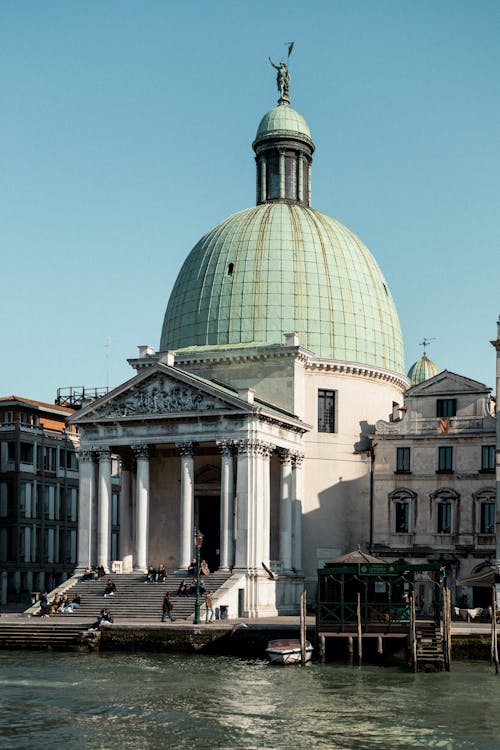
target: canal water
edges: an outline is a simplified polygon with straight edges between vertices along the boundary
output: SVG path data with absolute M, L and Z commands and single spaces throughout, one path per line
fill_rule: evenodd
M 321 749 L 336 750 L 397 750 L 419 748 L 494 750 L 500 747 L 500 680 L 485 662 L 454 663 L 452 673 L 413 674 L 401 669 L 364 666 L 360 669 L 334 664 L 299 667 L 273 667 L 262 661 L 246 661 L 233 658 L 174 654 L 68 654 L 37 652 L 0 652 L 0 746 L 2 750 L 35 748 L 96 749 L 152 749 L 161 748 L 221 750 Z

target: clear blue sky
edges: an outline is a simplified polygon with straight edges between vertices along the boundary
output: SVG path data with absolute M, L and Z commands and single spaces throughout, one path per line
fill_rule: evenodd
M 495 354 L 491 344 L 500 310 L 500 169 L 500 2 L 496 0 L 326 0 L 322 2 L 169 2 L 165 0 L 2 0 L 0 7 L 0 92 L 1 100 L 0 237 L 2 256 L 0 395 L 16 394 L 52 401 L 59 385 L 113 386 L 134 375 L 125 358 L 135 356 L 139 343 L 158 346 L 164 312 L 177 271 L 195 242 L 221 219 L 256 202 L 252 142 L 260 117 L 276 103 L 275 73 L 266 59 L 283 57 L 289 39 L 296 43 L 291 59 L 292 103 L 308 120 L 316 147 L 313 169 L 313 206 L 347 224 L 371 249 L 387 278 L 396 301 L 405 338 L 407 367 L 420 356 L 422 337 L 435 338 L 428 353 L 438 365 L 494 386 Z

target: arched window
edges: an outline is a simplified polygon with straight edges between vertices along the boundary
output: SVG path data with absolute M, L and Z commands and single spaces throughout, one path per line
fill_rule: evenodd
M 391 502 L 390 506 L 391 510 L 391 529 L 393 533 L 402 534 L 406 534 L 413 533 L 416 495 L 415 493 L 407 489 L 398 489 L 389 495 Z
M 476 511 L 475 516 L 477 533 L 484 535 L 495 535 L 496 492 L 493 488 L 487 488 L 480 491 L 473 496 L 476 504 Z
M 458 506 L 459 496 L 454 490 L 448 489 L 441 489 L 431 495 L 433 518 L 435 533 L 442 534 L 452 534 L 457 532 L 458 524 Z

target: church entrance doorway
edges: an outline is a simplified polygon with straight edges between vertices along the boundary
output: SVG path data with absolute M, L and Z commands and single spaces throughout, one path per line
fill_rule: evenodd
M 207 563 L 211 572 L 218 569 L 220 562 L 220 499 L 216 496 L 197 496 L 197 526 L 204 536 L 202 550 L 202 557 Z

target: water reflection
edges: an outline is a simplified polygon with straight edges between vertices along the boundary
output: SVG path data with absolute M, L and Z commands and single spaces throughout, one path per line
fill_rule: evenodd
M 350 750 L 433 748 L 444 750 L 493 750 L 498 746 L 496 708 L 500 699 L 500 681 L 484 663 L 455 664 L 450 674 L 413 674 L 395 669 L 364 667 L 360 669 L 335 665 L 283 668 L 271 667 L 264 662 L 185 655 L 68 654 L 0 652 L 0 746 L 18 750 L 43 745 L 77 748 L 179 748 L 203 747 L 224 750 L 272 750 L 279 748 Z

